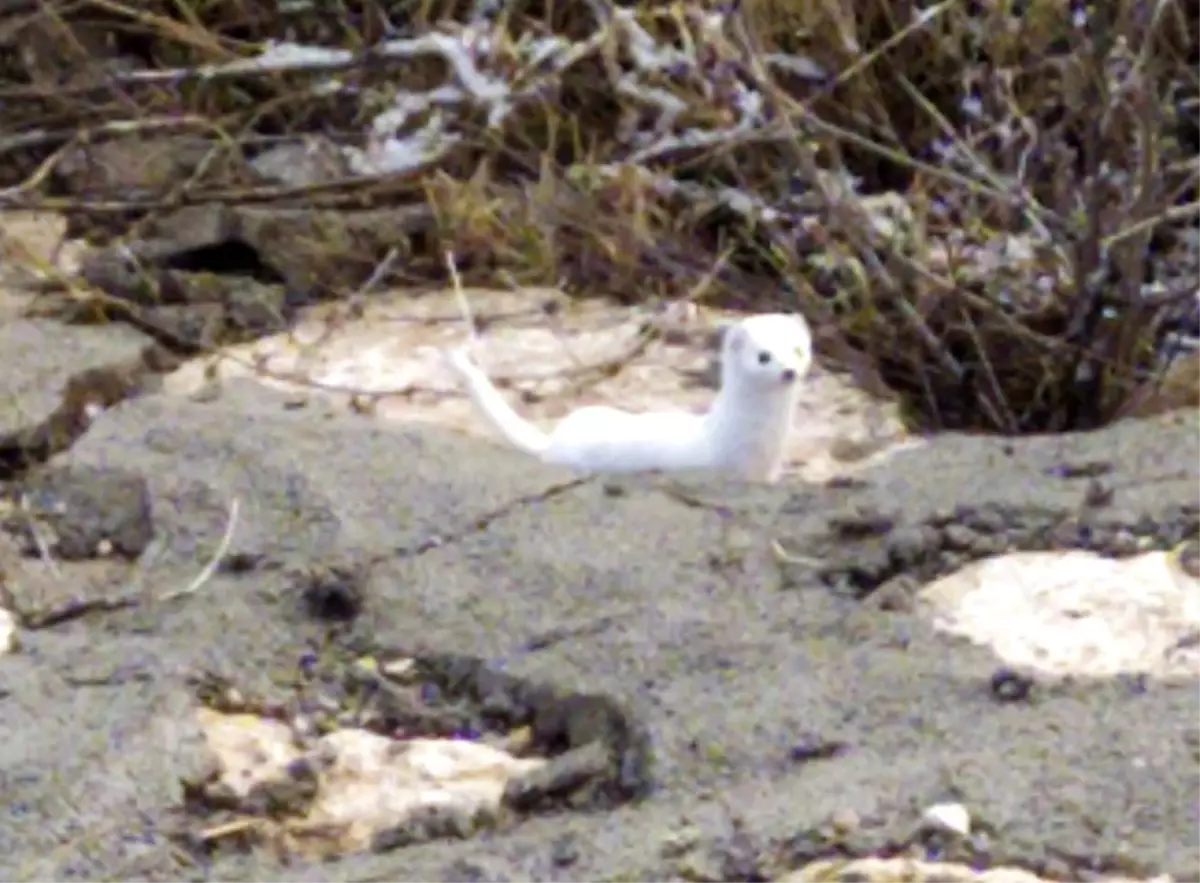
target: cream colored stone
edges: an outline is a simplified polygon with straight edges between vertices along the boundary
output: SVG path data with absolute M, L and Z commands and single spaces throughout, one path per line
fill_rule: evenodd
M 17 624 L 15 616 L 6 609 L 0 607 L 0 655 L 4 655 L 15 651 L 19 645 Z
M 318 791 L 305 816 L 284 819 L 263 828 L 264 833 L 295 851 L 311 857 L 326 858 L 368 850 L 376 833 L 402 825 L 423 811 L 438 807 L 470 819 L 497 815 L 505 787 L 512 778 L 544 765 L 541 758 L 516 758 L 501 749 L 476 741 L 432 738 L 393 739 L 364 730 L 346 728 L 329 733 L 317 741 L 308 755 L 317 758 Z M 289 725 L 252 714 L 225 714 L 202 707 L 197 714 L 209 747 L 219 763 L 221 781 L 242 798 L 258 784 L 284 777 L 287 766 L 302 756 Z
M 971 822 L 970 815 L 966 807 L 959 803 L 939 803 L 930 806 L 924 810 L 921 816 L 922 824 L 927 828 L 949 832 L 961 837 L 969 836 L 971 828 Z
M 979 561 L 924 587 L 919 595 L 938 628 L 988 647 L 1008 664 L 1053 675 L 1114 676 L 1123 673 L 1144 673 L 1166 678 L 1192 679 L 1200 675 L 1200 656 L 1186 639 L 1200 628 L 1200 582 L 1183 571 L 1171 553 L 1150 552 L 1118 561 L 1085 551 L 1074 551 L 1018 553 Z

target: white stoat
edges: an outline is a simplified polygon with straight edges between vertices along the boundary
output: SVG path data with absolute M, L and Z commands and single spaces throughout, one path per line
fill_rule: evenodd
M 751 480 L 773 482 L 779 477 L 799 392 L 799 383 L 812 365 L 812 339 L 807 323 L 798 315 L 764 314 L 748 317 L 727 328 L 722 345 L 720 390 L 708 411 L 702 415 L 678 411 L 633 413 L 607 406 L 587 406 L 569 413 L 548 434 L 517 414 L 462 347 L 449 352 L 448 361 L 462 379 L 469 394 L 484 416 L 512 445 L 548 463 L 566 465 L 587 473 L 614 473 L 659 470 L 716 469 Z

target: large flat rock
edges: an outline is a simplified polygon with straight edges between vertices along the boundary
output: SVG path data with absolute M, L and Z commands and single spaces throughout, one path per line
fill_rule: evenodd
M 680 872 L 669 846 L 690 828 L 706 843 L 763 842 L 817 829 L 834 814 L 854 811 L 869 843 L 904 838 L 923 806 L 951 799 L 964 803 L 990 838 L 996 860 L 1074 873 L 1090 857 L 1187 879 L 1199 862 L 1196 736 L 1200 705 L 1195 683 L 1083 679 L 1045 687 L 1030 702 L 998 704 L 988 687 L 999 662 L 987 649 L 939 633 L 920 610 L 868 606 L 870 582 L 895 578 L 874 564 L 857 588 L 836 585 L 855 557 L 879 556 L 877 539 L 836 538 L 836 516 L 872 506 L 888 511 L 895 531 L 921 525 L 956 506 L 1004 505 L 1017 514 L 1077 509 L 1085 488 L 1051 469 L 1063 462 L 1110 461 L 1111 521 L 1155 520 L 1158 530 L 1196 500 L 1196 423 L 1134 423 L 1074 439 L 1013 442 L 948 437 L 899 454 L 862 476 L 863 486 L 754 488 L 697 476 L 580 482 L 504 449 L 433 428 L 397 430 L 310 404 L 301 410 L 256 384 L 232 385 L 214 402 L 148 396 L 105 412 L 59 464 L 139 473 L 148 482 L 160 545 L 140 584 L 155 593 L 187 586 L 213 551 L 235 498 L 241 515 L 231 550 L 245 568 L 219 572 L 196 593 L 165 605 L 96 615 L 25 635 L 24 652 L 0 659 L 5 824 L 0 826 L 0 873 L 9 879 L 663 879 Z M 281 867 L 259 853 L 202 868 L 181 866 L 155 822 L 179 798 L 178 778 L 201 761 L 186 677 L 202 667 L 234 674 L 250 684 L 290 665 L 320 625 L 304 617 L 291 575 L 296 569 L 348 558 L 372 562 L 360 628 L 382 642 L 483 655 L 517 674 L 615 695 L 635 709 L 654 733 L 658 792 L 612 813 L 539 816 L 478 840 L 444 841 L 322 865 Z M 811 566 L 781 566 L 770 541 L 812 558 Z M 806 759 L 805 746 L 842 745 L 832 756 Z M 81 578 L 75 566 L 63 563 L 59 581 Z M 18 575 L 41 564 L 17 561 Z
M 39 320 L 5 319 L 0 325 L 0 353 L 3 357 L 5 402 L 0 411 L 0 435 L 24 428 L 47 418 L 58 405 L 68 381 L 81 372 L 133 360 L 150 341 L 145 335 L 124 326 L 86 327 Z

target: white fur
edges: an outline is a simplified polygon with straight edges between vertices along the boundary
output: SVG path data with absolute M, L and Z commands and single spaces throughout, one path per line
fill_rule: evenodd
M 583 407 L 565 416 L 548 435 L 516 413 L 463 348 L 450 351 L 449 362 L 463 381 L 471 398 L 493 427 L 514 446 L 548 463 L 563 464 L 584 472 L 615 473 L 657 470 L 717 469 L 751 480 L 775 481 L 779 476 L 801 382 L 812 363 L 812 343 L 807 323 L 799 315 L 765 314 L 746 318 L 726 330 L 721 353 L 721 387 L 710 409 L 702 415 L 678 411 L 633 413 L 606 406 Z

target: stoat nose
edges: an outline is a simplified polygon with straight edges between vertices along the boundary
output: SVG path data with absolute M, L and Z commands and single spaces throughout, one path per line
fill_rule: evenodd
M 782 379 L 785 384 L 792 384 L 797 378 L 797 372 L 793 369 L 784 369 L 782 373 Z

